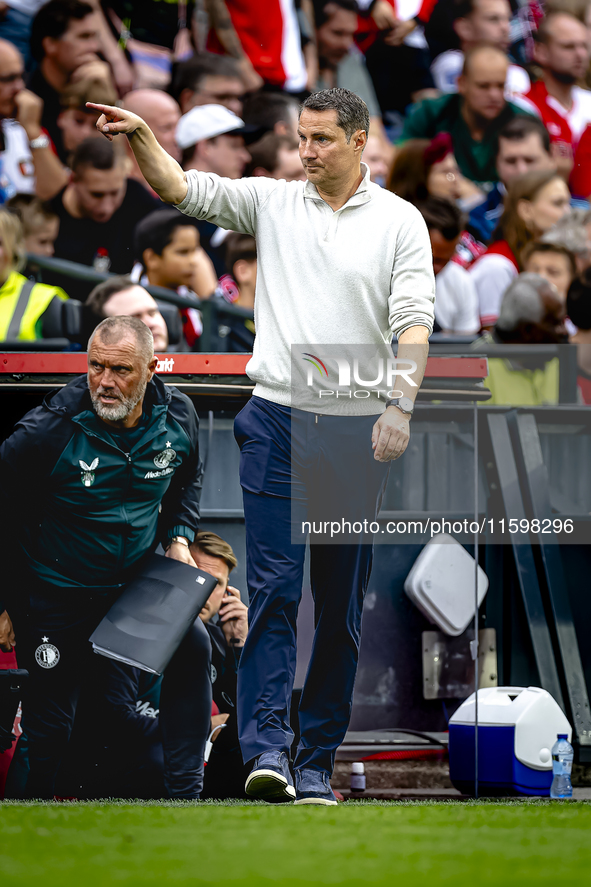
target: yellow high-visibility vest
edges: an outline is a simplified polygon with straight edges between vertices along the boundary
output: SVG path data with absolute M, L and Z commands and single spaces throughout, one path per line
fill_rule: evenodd
M 64 290 L 58 287 L 32 282 L 14 270 L 0 288 L 0 341 L 8 339 L 34 340 L 42 337 L 36 327 L 39 320 L 54 297 L 64 300 L 68 298 Z

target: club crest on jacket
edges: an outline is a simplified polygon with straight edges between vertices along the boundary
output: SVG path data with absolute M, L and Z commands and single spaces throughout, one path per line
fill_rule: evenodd
M 81 477 L 82 482 L 85 487 L 89 487 L 95 482 L 95 471 L 99 464 L 99 459 L 97 456 L 89 466 L 84 460 L 79 460 L 79 464 L 82 470 Z

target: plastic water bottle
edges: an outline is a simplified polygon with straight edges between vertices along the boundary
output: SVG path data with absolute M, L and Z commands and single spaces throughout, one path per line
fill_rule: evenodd
M 351 765 L 350 788 L 352 792 L 363 792 L 366 788 L 366 780 L 363 762 L 355 762 Z
M 573 794 L 571 779 L 571 773 L 574 753 L 571 745 L 568 740 L 567 734 L 558 734 L 557 740 L 552 749 L 553 778 L 550 790 L 550 797 L 556 799 L 572 798 Z

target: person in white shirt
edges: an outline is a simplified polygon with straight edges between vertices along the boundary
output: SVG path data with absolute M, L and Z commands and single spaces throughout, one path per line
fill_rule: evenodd
M 461 42 L 461 50 L 451 49 L 439 54 L 432 64 L 431 71 L 436 87 L 444 93 L 457 93 L 457 81 L 462 72 L 465 53 L 476 46 L 483 43 L 499 47 L 503 52 L 507 52 L 510 44 L 511 7 L 508 0 L 460 0 L 456 5 L 456 16 L 453 26 Z M 524 68 L 511 63 L 508 68 L 505 93 L 507 99 L 514 100 L 528 92 L 531 86 L 529 77 Z
M 464 217 L 457 205 L 444 198 L 432 197 L 417 205 L 427 225 L 431 242 L 436 283 L 435 320 L 443 332 L 459 335 L 469 335 L 477 333 L 480 327 L 478 296 L 469 273 L 457 263 L 453 259 L 464 225 Z
M 406 450 L 414 397 L 422 380 L 433 319 L 434 281 L 427 228 L 416 208 L 370 181 L 369 169 L 361 161 L 369 127 L 368 107 L 357 95 L 341 87 L 312 94 L 303 104 L 299 120 L 300 154 L 307 182 L 287 182 L 264 177 L 232 180 L 195 170 L 185 172 L 164 152 L 143 120 L 118 108 L 103 106 L 97 126 L 108 137 L 127 132 L 142 172 L 161 198 L 186 213 L 256 237 L 258 261 L 255 307 L 256 339 L 247 374 L 256 382 L 254 395 L 236 419 L 235 436 L 241 447 L 241 482 L 244 497 L 251 628 L 240 663 L 238 713 L 242 757 L 253 766 L 245 788 L 251 797 L 327 805 L 337 803 L 329 782 L 336 752 L 348 727 L 359 650 L 362 603 L 371 570 L 372 533 L 361 533 L 356 522 L 361 511 L 374 523 L 387 478 L 388 463 Z M 311 578 L 316 610 L 315 642 L 299 710 L 301 737 L 295 762 L 295 789 L 289 766 L 289 752 L 293 737 L 288 717 L 296 657 L 296 613 L 301 595 L 306 537 L 309 533 L 311 544 Z M 394 334 L 398 337 L 398 359 L 413 361 L 405 374 L 397 363 L 396 376 L 385 382 L 382 400 L 374 376 L 364 375 L 364 396 L 340 378 L 352 364 L 345 358 L 365 346 L 373 354 L 388 351 Z M 315 518 L 338 514 L 346 522 L 335 549 Z M 330 386 L 324 356 L 331 366 Z

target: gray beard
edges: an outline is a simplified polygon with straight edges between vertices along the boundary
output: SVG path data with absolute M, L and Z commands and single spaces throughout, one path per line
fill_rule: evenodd
M 105 405 L 100 402 L 100 395 L 108 392 L 99 387 L 96 393 L 91 393 L 91 400 L 95 411 L 100 419 L 115 422 L 120 422 L 126 419 L 143 399 L 147 388 L 147 378 L 139 384 L 138 388 L 133 396 L 125 397 L 118 395 L 120 398 L 120 402 L 112 405 Z

